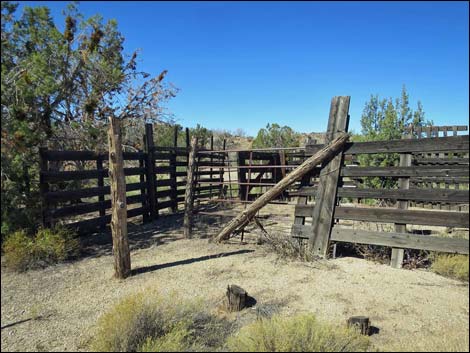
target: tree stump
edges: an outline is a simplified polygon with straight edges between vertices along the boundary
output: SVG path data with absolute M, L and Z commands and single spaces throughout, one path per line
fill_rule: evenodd
M 226 292 L 227 298 L 226 305 L 226 309 L 231 312 L 240 311 L 246 307 L 248 295 L 246 291 L 242 288 L 236 285 L 229 285 Z
M 350 328 L 354 327 L 358 328 L 361 334 L 364 335 L 369 335 L 369 318 L 365 316 L 352 316 L 354 317 L 350 317 L 347 321 L 347 325 L 349 329 Z

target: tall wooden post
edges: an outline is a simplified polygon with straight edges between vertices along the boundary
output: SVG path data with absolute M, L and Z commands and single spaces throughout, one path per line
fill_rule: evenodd
M 189 154 L 187 174 L 187 181 L 185 195 L 185 203 L 184 226 L 184 235 L 187 239 L 192 237 L 193 214 L 194 194 L 195 190 L 194 185 L 194 181 L 196 165 L 197 145 L 197 137 L 193 137 L 191 141 L 191 145 Z
M 109 156 L 109 172 L 111 195 L 112 215 L 111 222 L 111 226 L 113 242 L 113 248 L 115 276 L 122 279 L 130 276 L 131 266 L 130 253 L 128 244 L 127 223 L 126 186 L 124 171 L 124 165 L 119 120 L 111 116 L 108 134 Z
M 329 144 L 325 146 L 302 163 L 278 183 L 257 199 L 228 223 L 216 237 L 215 240 L 219 242 L 228 239 L 233 232 L 240 228 L 245 226 L 256 214 L 259 210 L 279 195 L 296 181 L 308 173 L 319 164 L 337 154 L 341 150 L 348 139 L 349 135 L 345 133 L 339 133 L 335 139 Z
M 404 253 L 404 249 L 396 248 L 392 248 L 391 261 L 390 265 L 395 268 L 401 268 L 403 263 Z M 404 153 L 400 155 L 400 167 L 410 167 L 412 163 L 412 153 Z M 409 189 L 410 185 L 409 177 L 402 177 L 398 179 L 398 185 L 400 189 Z M 402 209 L 408 209 L 409 200 L 397 200 L 397 208 Z M 397 223 L 395 226 L 395 232 L 400 233 L 406 233 L 406 224 Z M 403 137 L 405 139 L 410 139 L 412 136 L 408 134 Z
M 177 147 L 178 129 L 178 125 L 175 125 L 174 132 L 174 140 L 173 142 L 174 150 L 170 159 L 171 171 L 170 177 L 172 181 L 171 190 L 172 212 L 175 213 L 178 211 L 177 194 L 177 178 L 176 174 L 177 170 Z
M 213 167 L 212 169 L 213 161 L 213 152 L 211 152 L 210 157 L 210 163 L 211 167 L 210 170 L 210 179 L 212 182 L 213 174 Z M 211 135 L 210 142 L 210 150 L 213 151 L 214 149 L 214 137 L 215 136 Z M 209 199 L 212 199 L 212 192 L 213 192 L 212 188 L 213 184 L 209 184 L 210 189 L 208 190 L 210 191 L 209 195 Z
M 98 176 L 97 186 L 100 187 L 104 187 L 104 177 L 103 172 L 104 174 L 103 165 L 103 161 L 100 155 L 97 159 L 96 162 L 96 166 L 99 173 Z M 100 217 L 104 217 L 106 214 L 106 209 L 104 204 L 105 202 L 105 196 L 101 194 L 98 198 L 100 205 L 99 213 Z M 101 229 L 105 229 L 105 225 L 104 224 L 100 226 Z
M 155 182 L 156 177 L 155 174 L 154 144 L 153 133 L 153 129 L 152 124 L 145 124 L 144 147 L 147 155 L 146 162 L 147 193 L 149 209 L 149 220 L 152 221 L 156 219 L 157 215 L 156 211 Z
M 186 128 L 185 130 L 186 146 L 187 152 L 189 157 L 190 143 L 190 135 L 189 128 Z
M 219 188 L 220 186 L 219 193 L 219 197 L 222 198 L 226 198 L 226 195 L 224 185 L 224 167 L 221 167 L 219 170 L 219 183 L 220 181 Z M 221 161 L 224 166 L 225 166 L 225 163 L 226 155 L 224 152 Z M 225 152 L 226 146 L 226 139 L 223 139 L 223 143 L 222 150 L 224 150 Z M 229 169 L 228 168 L 230 174 L 230 167 Z
M 45 227 L 50 227 L 51 225 L 50 218 L 49 220 L 48 213 L 49 205 L 45 194 L 49 191 L 49 184 L 44 180 L 44 176 L 43 172 L 48 172 L 48 161 L 45 155 L 46 155 L 47 148 L 43 147 L 39 149 L 40 161 L 40 185 L 39 183 L 40 188 L 41 202 L 42 224 Z
M 317 256 L 326 257 L 328 249 L 329 240 L 333 223 L 334 212 L 336 205 L 336 197 L 341 165 L 343 161 L 343 155 L 342 151 L 330 160 L 321 170 L 319 184 L 315 198 L 315 203 L 312 214 L 312 233 L 309 238 L 309 248 L 312 253 Z M 326 139 L 326 143 L 333 141 L 340 133 L 348 131 L 350 96 L 337 96 L 332 99 Z
M 142 208 L 147 211 L 143 211 L 143 223 L 147 223 L 149 219 L 148 210 L 149 210 L 148 205 L 148 194 L 146 190 L 145 181 L 145 160 L 143 156 L 139 156 L 139 168 L 141 168 L 141 171 L 139 175 L 141 185 L 142 184 L 143 185 L 140 191 L 141 195 L 141 200 Z M 144 151 L 140 150 L 137 152 L 141 153 Z

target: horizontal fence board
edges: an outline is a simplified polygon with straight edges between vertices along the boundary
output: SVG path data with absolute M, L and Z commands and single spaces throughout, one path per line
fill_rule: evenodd
M 105 187 L 100 187 L 86 188 L 78 190 L 73 190 L 59 191 L 49 192 L 45 193 L 45 197 L 48 202 L 67 201 L 75 200 L 81 198 L 85 198 L 89 197 L 100 196 L 110 194 L 110 186 L 103 186 Z M 145 182 L 141 183 L 136 183 L 126 184 L 126 192 L 131 191 L 139 190 L 146 187 L 147 184 Z
M 173 200 L 167 200 L 169 201 L 159 202 L 157 204 L 156 209 L 159 210 L 174 206 L 176 202 Z
M 469 162 L 469 158 L 462 158 L 458 157 L 454 158 L 434 158 L 418 157 L 414 157 L 413 163 L 419 165 L 426 165 L 430 164 L 439 165 L 460 165 L 467 166 L 468 169 Z
M 170 153 L 154 152 L 153 157 L 154 160 L 164 160 L 168 161 L 172 158 L 174 154 Z
M 172 147 L 158 146 L 154 146 L 153 149 L 155 151 L 160 151 L 173 152 L 176 150 L 177 153 L 181 153 L 181 155 L 185 155 L 188 153 L 188 149 L 185 147 Z
M 469 254 L 469 241 L 464 239 L 451 238 L 399 233 L 376 232 L 357 230 L 344 229 L 333 227 L 330 240 L 337 241 L 364 244 L 370 244 L 382 246 L 388 246 L 397 248 L 412 249 L 416 249 L 441 252 L 465 254 Z
M 344 151 L 345 154 L 366 154 L 389 153 L 409 153 L 418 152 L 422 153 L 431 152 L 468 152 L 469 148 L 469 135 L 464 136 L 440 137 L 430 138 L 414 139 L 364 142 L 352 142 L 346 143 Z M 312 155 L 321 149 L 325 145 L 319 144 L 321 145 L 306 145 L 306 154 Z
M 76 229 L 80 231 L 89 230 L 104 226 L 109 224 L 111 220 L 111 215 L 102 216 L 90 219 L 76 222 L 67 224 L 65 226 L 72 229 Z M 142 207 L 138 208 L 135 208 L 127 211 L 127 218 L 130 218 L 142 215 L 148 211 L 148 207 Z
M 365 198 L 376 199 L 408 200 L 415 201 L 437 202 L 454 203 L 469 203 L 469 190 L 436 189 L 409 189 L 405 190 L 401 189 L 378 189 L 346 188 L 338 188 L 337 197 Z M 315 196 L 317 188 L 315 187 L 302 187 L 297 191 L 289 193 L 289 196 Z
M 165 190 L 156 192 L 155 194 L 156 198 L 160 198 L 169 197 L 173 194 L 173 190 L 169 189 L 171 190 Z
M 83 161 L 88 160 L 96 160 L 98 159 L 105 160 L 109 158 L 108 152 L 82 151 L 65 151 L 49 150 L 45 150 L 42 154 L 43 158 L 49 161 L 81 160 Z M 146 153 L 142 152 L 123 152 L 123 160 L 137 160 L 146 158 Z
M 469 168 L 462 166 L 451 166 L 447 167 L 429 166 L 395 167 L 356 167 L 348 166 L 342 168 L 341 175 L 347 177 L 374 177 L 378 176 L 389 177 L 416 177 L 420 176 L 435 177 L 441 176 L 446 177 L 450 176 L 454 177 L 469 176 Z
M 163 186 L 174 186 L 176 184 L 174 180 L 172 179 L 159 179 L 161 180 L 156 180 L 156 184 L 158 187 Z
M 51 218 L 59 218 L 63 217 L 80 215 L 93 212 L 96 212 L 102 209 L 111 209 L 111 200 L 107 200 L 99 202 L 91 203 L 82 203 L 74 205 L 64 207 L 56 209 L 47 210 L 46 215 Z M 141 203 L 145 197 L 142 195 L 135 195 L 133 196 L 127 196 L 126 201 L 127 205 L 138 203 Z
M 43 181 L 51 183 L 64 181 L 92 179 L 100 177 L 109 177 L 108 169 L 103 169 L 101 170 L 95 170 L 73 171 L 53 171 L 41 172 L 41 176 L 43 177 Z M 145 173 L 145 168 L 134 167 L 132 168 L 124 168 L 124 173 L 126 176 L 139 175 Z
M 334 218 L 341 219 L 372 222 L 393 223 L 438 226 L 458 227 L 469 228 L 469 213 L 461 212 L 435 211 L 413 210 L 409 210 L 389 208 L 374 208 L 348 207 L 340 206 L 335 208 Z M 296 205 L 295 212 L 295 216 L 312 217 L 313 204 L 308 205 Z
M 154 168 L 155 173 L 158 174 L 168 174 L 174 172 L 174 167 L 170 166 L 158 166 Z
M 469 182 L 469 178 L 468 176 L 466 177 L 414 177 L 410 178 L 410 182 L 426 182 L 443 183 L 452 184 L 456 183 L 463 184 L 468 184 Z
M 366 231 L 333 227 L 331 234 L 330 240 L 335 241 L 364 244 L 392 247 L 396 248 L 413 249 L 453 253 L 469 254 L 469 241 L 464 239 L 448 238 L 403 233 L 381 232 Z M 293 225 L 291 234 L 295 237 L 307 239 L 312 232 L 312 226 L 300 225 Z

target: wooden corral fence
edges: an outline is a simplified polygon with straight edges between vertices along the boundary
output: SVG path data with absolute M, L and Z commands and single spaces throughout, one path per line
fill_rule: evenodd
M 451 152 L 429 153 L 412 153 L 412 165 L 421 166 L 438 166 L 442 168 L 468 168 L 469 160 L 469 151 L 464 152 Z M 465 176 L 445 175 L 447 176 L 419 176 L 410 178 L 410 188 L 441 188 L 458 190 L 461 189 L 468 189 L 469 178 Z M 417 127 L 411 126 L 408 130 L 409 135 L 413 138 L 423 138 L 455 136 L 468 131 L 468 126 L 433 126 Z M 468 210 L 468 206 L 457 204 L 412 202 L 412 207 L 433 208 L 449 210 Z
M 410 226 L 428 226 L 469 228 L 469 135 L 460 135 L 467 130 L 466 127 L 428 127 L 423 130 L 413 128 L 400 140 L 365 142 L 348 142 L 340 153 L 313 169 L 303 177 L 268 201 L 276 204 L 296 203 L 291 236 L 301 241 L 307 240 L 311 251 L 317 256 L 326 256 L 331 241 L 387 246 L 392 248 L 392 266 L 400 267 L 403 260 L 403 249 L 416 249 L 469 254 L 469 240 L 410 233 Z M 254 149 L 226 149 L 214 150 L 212 138 L 209 147 L 200 146 L 194 156 L 195 170 L 193 194 L 189 199 L 198 202 L 210 202 L 251 204 L 295 170 L 307 159 L 325 146 L 321 144 L 309 144 L 305 147 Z M 111 220 L 108 179 L 108 153 L 97 153 L 90 151 L 56 151 L 41 149 L 41 191 L 43 202 L 43 221 L 46 226 L 61 222 L 78 229 L 88 231 L 107 226 Z M 128 217 L 142 216 L 144 221 L 153 221 L 166 211 L 179 212 L 184 199 L 187 181 L 189 133 L 186 129 L 186 147 L 177 146 L 177 130 L 172 147 L 158 147 L 158 136 L 154 138 L 152 125 L 146 125 L 143 151 L 124 153 Z M 333 97 L 325 143 L 333 141 L 337 135 L 348 131 L 350 97 Z M 361 155 L 394 154 L 400 156 L 398 165 L 386 167 L 380 166 L 360 166 Z M 342 220 L 394 225 L 391 232 L 344 228 Z M 392 179 L 391 187 L 369 187 L 364 181 L 368 178 Z M 430 204 L 437 205 L 437 210 L 415 209 Z M 71 162 L 81 167 L 71 171 L 66 165 Z M 363 200 L 361 205 L 350 201 Z
M 89 232 L 108 226 L 111 219 L 111 205 L 108 166 L 109 152 L 79 151 L 61 151 L 42 148 L 40 152 L 40 189 L 42 201 L 42 211 L 43 225 L 48 226 L 59 223 L 66 224 L 82 233 Z M 176 213 L 184 202 L 184 198 L 188 160 L 188 147 L 177 147 L 177 130 L 175 130 L 173 147 L 164 147 L 156 145 L 152 125 L 147 123 L 145 130 L 143 151 L 123 153 L 125 168 L 128 218 L 141 216 L 144 222 L 155 220 L 166 210 Z M 221 155 L 209 153 L 200 158 L 198 162 L 202 169 L 195 174 L 200 182 L 213 181 L 220 182 L 221 175 L 219 171 L 211 168 L 219 166 Z M 204 185 L 196 188 L 195 200 L 218 195 L 221 189 L 220 185 Z M 189 142 L 189 130 L 186 128 L 186 141 Z
M 466 132 L 466 126 L 446 127 L 428 127 L 423 130 L 436 132 L 423 137 L 416 133 L 418 129 L 398 140 L 366 142 L 349 142 L 341 153 L 326 164 L 317 166 L 312 172 L 285 191 L 280 197 L 271 199 L 271 203 L 281 203 L 295 197 L 297 201 L 291 235 L 296 238 L 308 240 L 313 253 L 325 257 L 331 241 L 387 246 L 392 248 L 391 266 L 402 267 L 404 249 L 414 249 L 469 254 L 469 240 L 410 233 L 410 226 L 428 226 L 469 228 L 468 206 L 469 202 L 469 135 L 457 135 L 456 131 Z M 267 190 L 275 186 L 279 180 L 299 166 L 301 162 L 324 146 L 316 144 L 300 148 L 275 148 L 251 150 L 225 150 L 227 155 L 225 169 L 226 175 L 235 170 L 238 180 L 222 181 L 230 186 L 234 186 L 235 194 L 229 193 L 227 199 L 217 201 L 252 203 Z M 332 102 L 326 142 L 332 141 L 338 132 L 347 132 L 349 97 L 335 97 Z M 399 154 L 399 164 L 394 166 L 359 166 L 360 155 Z M 341 226 L 341 220 L 391 224 L 394 228 L 389 232 L 346 228 Z M 393 187 L 367 187 L 363 180 L 370 177 L 396 180 Z M 433 204 L 449 210 L 423 210 L 410 207 L 416 204 Z M 237 165 L 231 164 L 234 158 L 229 155 L 237 154 Z M 364 205 L 357 205 L 350 201 L 360 199 Z M 447 136 L 446 131 L 453 131 L 452 136 Z M 444 136 L 438 136 L 438 131 L 443 131 Z M 458 187 L 450 181 L 458 181 Z

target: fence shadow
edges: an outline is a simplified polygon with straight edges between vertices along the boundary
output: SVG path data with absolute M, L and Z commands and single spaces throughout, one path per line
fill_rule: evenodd
M 229 252 L 203 256 L 202 257 L 186 259 L 164 264 L 159 264 L 143 267 L 138 268 L 131 270 L 131 275 L 136 275 L 156 271 L 161 269 L 190 264 L 224 257 L 245 254 L 254 252 L 254 250 L 239 250 L 237 251 Z
M 156 221 L 145 224 L 138 224 L 128 223 L 128 236 L 129 246 L 131 251 L 141 249 L 145 249 L 155 245 L 163 245 L 177 240 L 182 238 L 182 231 L 180 236 L 171 231 L 177 231 L 183 224 L 183 213 L 178 213 L 159 217 Z M 81 258 L 107 256 L 112 255 L 112 236 L 110 231 L 95 233 L 81 239 L 82 249 Z

